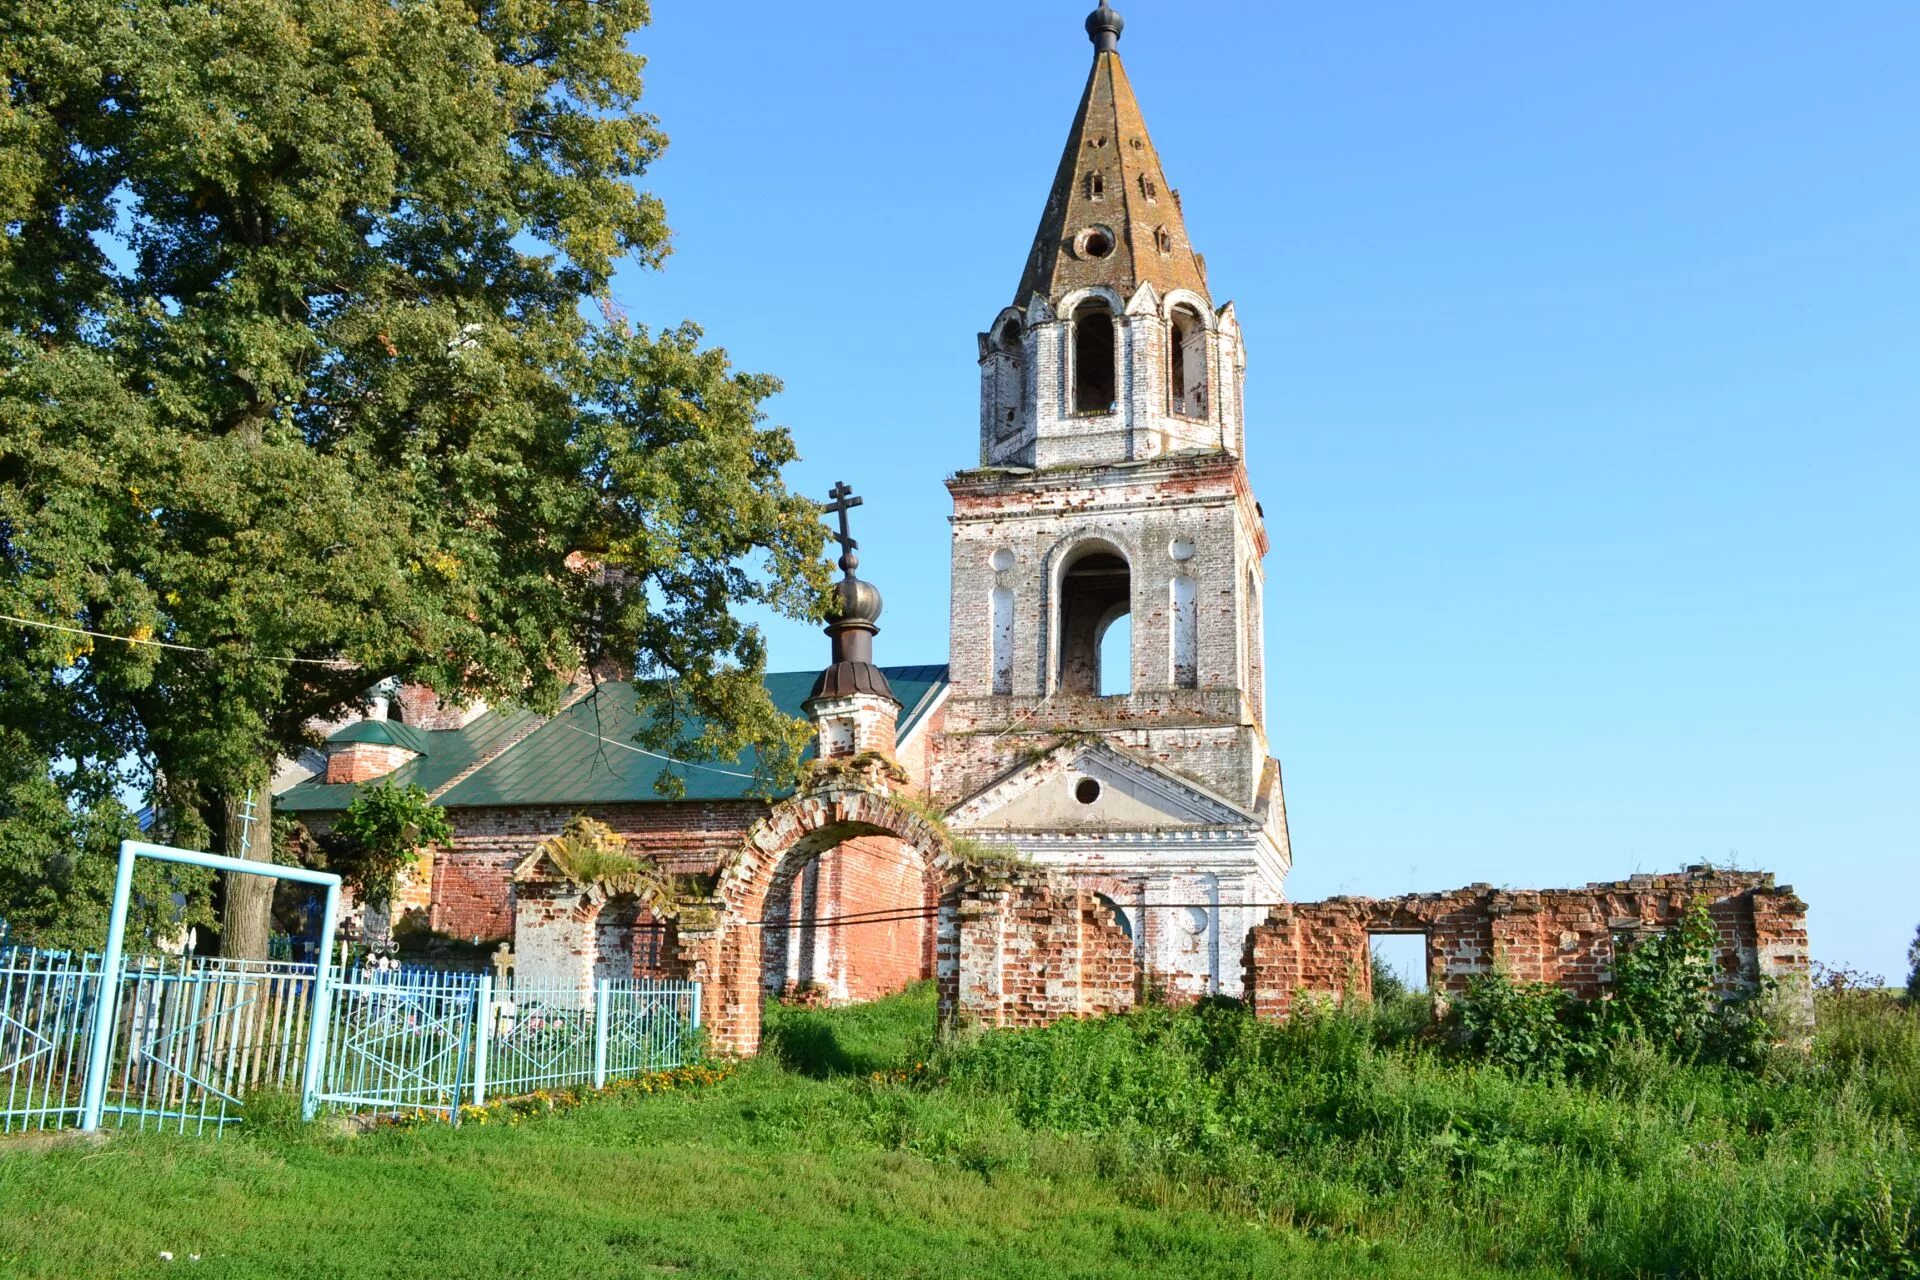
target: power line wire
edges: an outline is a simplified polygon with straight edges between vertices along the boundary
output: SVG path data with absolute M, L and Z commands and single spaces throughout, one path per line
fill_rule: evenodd
M 320 659 L 253 653 L 230 655 L 209 648 L 165 641 L 149 637 L 126 636 L 0 613 L 0 621 L 12 622 L 22 626 L 134 645 L 219 657 L 236 656 L 261 661 L 287 664 L 323 666 L 333 670 L 361 670 L 360 664 L 341 658 Z
M 756 775 L 683 760 L 673 756 L 641 748 L 568 723 L 561 722 L 563 727 L 611 746 L 684 767 L 752 781 L 757 780 Z

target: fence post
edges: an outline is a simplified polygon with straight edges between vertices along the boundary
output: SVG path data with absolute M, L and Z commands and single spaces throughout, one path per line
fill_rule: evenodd
M 328 959 L 335 937 L 339 904 L 339 886 L 337 882 L 325 886 L 312 992 L 312 1008 L 306 1059 L 303 1069 L 302 1092 L 302 1117 L 309 1123 L 317 1118 L 320 1098 L 327 1083 L 323 1077 L 328 1056 L 328 1037 L 331 1029 L 333 985 Z
M 692 984 L 691 999 L 691 1028 L 697 1031 L 701 1025 L 702 1003 L 702 985 L 696 982 Z
M 478 1108 L 485 1105 L 489 1048 L 493 1025 L 493 975 L 482 972 L 476 993 L 477 1013 L 477 1027 L 472 1058 L 474 1070 L 472 1105 Z
M 120 847 L 114 898 L 96 998 L 96 1006 L 82 1095 L 80 1128 L 85 1131 L 97 1130 L 101 1122 L 108 1075 L 110 1046 L 117 1009 L 126 922 L 135 854 L 131 842 L 123 842 Z
M 594 1052 L 593 1081 L 595 1090 L 603 1090 L 606 1086 L 609 1038 L 608 1013 L 611 983 L 609 979 L 602 978 L 597 981 L 595 991 Z

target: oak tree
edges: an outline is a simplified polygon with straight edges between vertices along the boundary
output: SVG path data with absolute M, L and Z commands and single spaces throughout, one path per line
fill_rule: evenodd
M 691 323 L 659 333 L 624 323 L 605 299 L 617 265 L 658 266 L 669 248 L 662 205 L 637 184 L 667 142 L 640 102 L 644 61 L 628 45 L 649 16 L 642 0 L 39 0 L 0 10 L 0 612 L 41 626 L 0 622 L 0 728 L 12 732 L 78 814 L 129 788 L 151 798 L 173 838 L 266 857 L 267 805 L 244 822 L 246 797 L 264 801 L 275 764 L 387 675 L 425 683 L 446 694 L 551 707 L 578 672 L 613 664 L 648 680 L 649 746 L 722 759 L 753 744 L 776 774 L 794 760 L 802 734 L 765 696 L 763 641 L 742 607 L 811 615 L 824 587 L 816 509 L 781 482 L 794 442 L 761 414 L 775 380 L 737 372 Z M 224 950 L 264 953 L 267 885 L 248 876 L 225 891 Z

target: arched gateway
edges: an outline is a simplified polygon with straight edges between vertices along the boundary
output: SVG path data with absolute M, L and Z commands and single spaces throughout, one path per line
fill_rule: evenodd
M 768 994 L 833 1002 L 881 996 L 932 973 L 940 900 L 958 891 L 965 870 L 942 831 L 896 793 L 892 765 L 874 756 L 819 770 L 813 785 L 775 808 L 754 830 L 722 872 L 703 921 L 683 915 L 679 930 L 680 958 L 688 975 L 704 983 L 707 1026 L 715 1049 L 750 1055 L 760 1043 L 762 1005 Z

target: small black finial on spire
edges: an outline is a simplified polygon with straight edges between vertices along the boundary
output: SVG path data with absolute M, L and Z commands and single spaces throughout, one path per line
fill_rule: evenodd
M 1108 53 L 1117 52 L 1117 46 L 1124 28 L 1124 19 L 1109 5 L 1108 0 L 1100 0 L 1099 8 L 1086 19 L 1085 28 L 1098 53 Z

